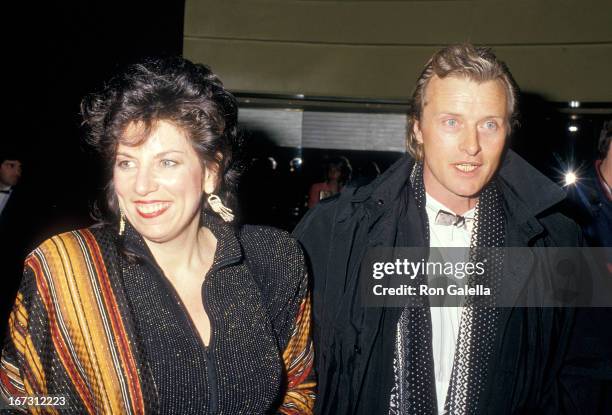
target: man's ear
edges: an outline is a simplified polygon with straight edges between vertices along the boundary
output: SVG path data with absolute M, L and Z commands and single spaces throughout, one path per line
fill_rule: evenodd
M 423 144 L 422 132 L 420 128 L 420 123 L 418 119 L 414 119 L 412 126 L 413 133 L 415 138 L 418 143 Z

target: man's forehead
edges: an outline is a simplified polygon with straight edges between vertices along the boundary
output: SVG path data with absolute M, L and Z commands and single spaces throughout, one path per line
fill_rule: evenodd
M 8 167 L 12 167 L 21 166 L 21 164 L 22 164 L 20 160 L 15 160 L 7 159 L 2 162 L 3 167 L 5 165 Z
M 471 103 L 476 101 L 489 105 L 507 110 L 507 100 L 506 91 L 501 80 L 497 79 L 484 81 L 480 82 L 463 76 L 449 76 L 442 79 L 435 75 L 430 79 L 424 91 L 423 108 L 434 101 L 437 103 L 447 102 L 451 103 L 456 102 L 460 102 Z

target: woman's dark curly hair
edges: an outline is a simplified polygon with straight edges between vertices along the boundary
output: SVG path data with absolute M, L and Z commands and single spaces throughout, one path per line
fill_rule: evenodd
M 204 168 L 212 163 L 217 166 L 218 180 L 215 192 L 226 204 L 233 205 L 236 186 L 241 169 L 236 156 L 240 147 L 237 124 L 238 105 L 234 96 L 226 90 L 218 77 L 205 65 L 193 63 L 183 58 L 150 59 L 141 63 L 131 65 L 110 80 L 100 92 L 86 96 L 81 103 L 81 113 L 86 131 L 87 140 L 108 163 L 108 175 L 112 170 L 118 144 L 123 141 L 126 128 L 134 123 L 143 128 L 142 141 L 146 140 L 158 121 L 169 122 L 184 132 L 188 137 Z M 106 188 L 106 206 L 98 216 L 110 216 L 114 222 L 118 217 L 118 204 L 111 179 Z M 130 137 L 129 145 L 141 144 Z

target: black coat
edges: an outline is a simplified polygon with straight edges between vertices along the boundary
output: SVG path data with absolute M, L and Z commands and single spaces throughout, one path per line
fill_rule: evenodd
M 366 249 L 376 246 L 394 246 L 400 232 L 405 246 L 426 246 L 424 213 L 418 210 L 410 188 L 409 175 L 414 162 L 406 155 L 368 186 L 344 191 L 341 195 L 321 202 L 305 216 L 294 232 L 303 245 L 311 267 L 313 283 L 313 310 L 316 365 L 319 378 L 316 413 L 322 415 L 362 414 L 366 415 L 387 414 L 393 379 L 392 364 L 396 325 L 402 308 L 366 308 L 361 306 L 358 285 L 359 265 Z M 574 320 L 594 322 L 592 312 L 558 308 L 506 308 L 501 310 L 498 333 L 485 389 L 481 395 L 478 413 L 502 414 L 519 413 L 596 413 L 605 387 L 609 387 L 611 367 L 609 356 L 612 349 L 609 336 L 604 341 L 593 327 L 574 327 Z M 499 172 L 500 184 L 506 216 L 506 247 L 540 246 L 578 246 L 582 244 L 579 227 L 556 209 L 565 197 L 564 192 L 510 150 Z M 505 265 L 503 291 L 518 293 L 532 270 L 533 258 L 507 258 Z M 583 382 L 597 376 L 600 382 L 596 385 Z M 609 312 L 597 313 L 602 318 Z M 585 347 L 584 337 L 590 338 Z
M 10 308 L 14 302 L 14 298 L 23 272 L 23 262 L 27 254 L 33 247 L 30 239 L 32 235 L 31 218 L 28 217 L 32 201 L 27 200 L 27 195 L 20 186 L 16 186 L 13 190 L 0 216 L 0 284 L 1 288 L 0 293 L 0 341 L 6 333 L 4 329 Z

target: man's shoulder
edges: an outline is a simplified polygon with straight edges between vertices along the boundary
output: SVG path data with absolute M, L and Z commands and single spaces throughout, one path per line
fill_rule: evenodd
M 357 188 L 347 187 L 337 194 L 322 200 L 307 212 L 292 232 L 293 237 L 297 238 L 303 245 L 307 245 L 309 240 L 315 238 L 315 243 L 319 243 L 324 235 L 330 235 L 336 229 L 335 224 L 339 222 L 348 222 L 355 219 L 355 213 L 361 210 L 362 202 L 356 202 L 352 199 Z
M 580 227 L 570 216 L 568 204 L 565 200 L 549 210 L 545 211 L 538 215 L 538 219 L 546 231 L 546 236 L 551 239 L 555 246 L 582 246 L 582 232 Z
M 333 218 L 333 214 L 338 208 L 341 203 L 341 197 L 348 189 L 344 189 L 342 192 L 321 200 L 316 205 L 309 209 L 293 231 L 293 235 L 296 236 L 300 235 L 306 229 L 314 223 L 331 220 Z

